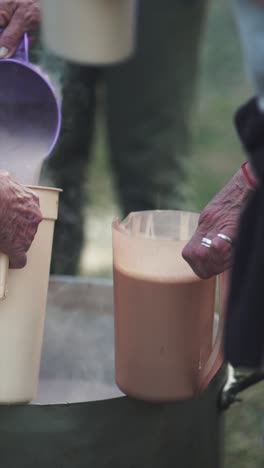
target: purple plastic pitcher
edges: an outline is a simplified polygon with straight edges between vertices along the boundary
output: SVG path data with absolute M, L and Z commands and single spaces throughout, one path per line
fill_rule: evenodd
M 60 131 L 61 119 L 60 108 L 52 86 L 46 78 L 33 66 L 28 61 L 28 38 L 25 34 L 13 58 L 0 60 L 0 169 L 7 170 L 21 183 L 29 185 L 37 185 L 42 161 L 50 154 L 57 140 Z
M 52 86 L 46 78 L 34 67 L 28 61 L 28 38 L 25 34 L 13 58 L 0 60 L 0 170 L 7 170 L 18 181 L 26 185 L 38 185 L 40 171 L 43 160 L 51 153 L 59 135 L 61 123 L 61 117 L 60 108 Z M 7 256 L 0 253 L 0 300 L 4 300 L 6 293 L 6 283 L 9 261 Z

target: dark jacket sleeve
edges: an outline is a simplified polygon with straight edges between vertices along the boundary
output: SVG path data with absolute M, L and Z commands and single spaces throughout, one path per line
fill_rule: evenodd
M 238 237 L 235 248 L 233 270 L 232 268 L 230 295 L 228 302 L 225 330 L 224 345 L 225 358 L 235 367 L 259 368 L 263 364 L 264 341 L 264 113 L 259 111 L 255 97 L 239 109 L 235 116 L 235 125 L 239 136 L 257 176 L 260 183 L 241 215 Z

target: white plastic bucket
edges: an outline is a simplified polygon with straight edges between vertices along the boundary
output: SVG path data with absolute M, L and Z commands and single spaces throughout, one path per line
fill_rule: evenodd
M 37 233 L 27 256 L 28 261 L 26 267 L 20 270 L 8 270 L 6 277 L 6 296 L 0 303 L 0 404 L 17 404 L 30 402 L 36 397 L 38 384 L 40 362 L 47 297 L 54 226 L 58 213 L 58 206 L 59 190 L 50 188 L 36 187 L 31 187 L 39 197 L 43 220 L 40 224 Z M 1 255 L 1 269 L 4 265 L 5 256 Z M 2 278 L 4 277 L 1 271 Z
M 134 52 L 135 41 L 137 0 L 41 0 L 43 19 L 43 28 L 44 40 L 47 46 L 52 52 L 69 60 L 81 63 L 100 64 L 105 64 L 119 62 L 129 57 Z

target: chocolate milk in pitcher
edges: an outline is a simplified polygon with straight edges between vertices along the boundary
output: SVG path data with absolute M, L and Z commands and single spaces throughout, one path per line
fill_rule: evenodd
M 190 398 L 197 393 L 202 374 L 211 355 L 213 344 L 213 330 L 215 295 L 215 278 L 205 281 L 198 278 L 182 257 L 182 251 L 192 234 L 197 224 L 198 216 L 191 213 L 158 211 L 131 214 L 121 225 L 116 219 L 113 224 L 114 282 L 116 383 L 125 394 L 136 398 L 153 401 L 166 401 Z

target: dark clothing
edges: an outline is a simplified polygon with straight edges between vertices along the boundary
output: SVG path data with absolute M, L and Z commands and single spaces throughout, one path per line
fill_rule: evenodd
M 231 282 L 231 288 L 227 312 L 225 335 L 225 358 L 235 367 L 258 368 L 263 364 L 264 342 L 264 114 L 258 110 L 256 99 L 252 99 L 237 112 L 235 119 L 236 128 L 260 183 L 243 213 L 241 219 L 235 253 Z

